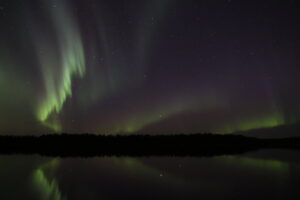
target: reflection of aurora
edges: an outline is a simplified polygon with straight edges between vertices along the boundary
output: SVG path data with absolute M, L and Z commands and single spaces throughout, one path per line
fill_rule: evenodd
M 97 159 L 98 160 L 104 161 L 105 164 L 109 164 L 111 168 L 117 167 L 119 169 L 115 169 L 121 171 L 125 170 L 126 174 L 129 174 L 141 177 L 143 180 L 159 178 L 162 180 L 160 182 L 180 188 L 190 186 L 182 179 L 169 174 L 165 171 L 152 167 L 146 165 L 136 159 L 132 158 L 98 158 L 89 160 L 89 164 L 94 165 L 97 163 Z M 42 165 L 33 172 L 33 182 L 35 187 L 43 200 L 66 200 L 68 197 L 63 197 L 64 192 L 60 190 L 58 180 L 54 178 L 55 177 L 54 173 L 60 166 L 64 160 L 54 159 Z M 53 178 L 49 178 L 49 174 L 53 177 Z M 96 161 L 96 163 L 92 161 Z
M 104 171 L 100 173 L 107 173 L 105 170 L 110 170 L 111 173 L 117 172 L 122 174 L 124 173 L 130 177 L 132 176 L 146 182 L 149 181 L 159 181 L 160 184 L 168 185 L 168 187 L 182 189 L 193 190 L 205 189 L 213 191 L 213 188 L 219 184 L 210 181 L 206 175 L 201 175 L 201 171 L 197 172 L 200 176 L 204 176 L 203 179 L 192 179 L 188 178 L 183 174 L 179 175 L 168 171 L 168 169 L 164 169 L 146 164 L 143 162 L 133 158 L 118 158 L 113 157 L 109 158 L 99 158 L 84 160 L 71 159 L 67 162 L 72 165 L 76 165 L 78 161 L 87 162 L 87 167 L 95 168 Z M 286 179 L 289 172 L 289 167 L 288 163 L 275 160 L 261 159 L 247 157 L 223 156 L 221 157 L 214 158 L 207 160 L 211 164 L 221 166 L 230 166 L 234 168 L 260 173 L 269 174 L 281 181 Z M 55 171 L 64 165 L 62 160 L 55 159 L 42 165 L 34 171 L 33 176 L 34 185 L 40 193 L 42 199 L 49 200 L 51 199 L 56 200 L 68 199 L 63 197 L 65 192 L 60 190 L 58 181 L 55 177 Z M 181 162 L 184 167 L 185 163 L 184 158 Z M 89 191 L 92 193 L 97 191 Z M 200 160 L 199 165 L 201 162 L 201 158 Z M 69 162 L 73 160 L 74 162 Z M 204 158 L 203 162 L 205 162 Z M 76 171 L 74 171 L 75 175 Z
M 239 166 L 246 168 L 252 169 L 258 172 L 261 171 L 269 173 L 271 173 L 275 176 L 282 177 L 287 177 L 287 176 L 289 172 L 289 164 L 282 161 L 277 160 L 265 159 L 260 159 L 248 157 L 230 156 L 219 157 L 218 159 L 223 162 L 229 164 L 231 164 Z
M 54 178 L 52 180 L 48 179 L 45 173 L 45 170 L 49 170 L 52 171 L 56 169 L 54 168 L 57 168 L 59 164 L 59 160 L 55 159 L 51 161 L 34 170 L 33 175 L 33 182 L 35 186 L 40 194 L 42 200 L 66 200 L 66 198 L 63 198 L 61 193 L 59 189 L 59 186 L 57 182 Z
M 61 194 L 59 190 L 57 182 L 54 180 L 49 181 L 46 177 L 44 173 L 41 169 L 37 169 L 34 173 L 33 177 L 36 187 L 40 190 L 42 198 L 42 199 L 47 200 L 62 200 Z

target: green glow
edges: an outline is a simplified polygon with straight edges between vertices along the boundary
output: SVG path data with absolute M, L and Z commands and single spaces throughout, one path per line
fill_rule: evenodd
M 40 168 L 49 170 L 53 170 L 53 169 L 57 168 L 60 162 L 60 159 L 56 158 L 54 159 L 53 159 L 46 163 L 40 166 Z
M 59 159 L 54 159 L 42 165 L 33 172 L 33 183 L 40 193 L 43 200 L 62 200 L 66 198 L 63 198 L 61 192 L 60 192 L 58 184 L 54 179 L 52 180 L 47 179 L 47 177 L 45 173 L 46 170 L 48 170 L 53 173 L 53 170 L 57 167 L 59 163 Z
M 75 76 L 83 77 L 85 70 L 85 59 L 83 45 L 81 41 L 79 31 L 77 30 L 75 24 L 71 21 L 72 17 L 60 4 L 59 8 L 53 9 L 52 14 L 53 19 L 59 44 L 59 48 L 58 50 L 50 44 L 44 41 L 46 39 L 41 39 L 38 43 L 40 51 L 39 56 L 40 64 L 42 68 L 44 77 L 45 93 L 37 109 L 37 117 L 44 125 L 48 126 L 57 131 L 61 129 L 58 121 L 52 122 L 47 121 L 51 115 L 59 113 L 68 97 L 72 96 L 72 78 Z M 55 51 L 59 52 L 57 56 Z M 46 50 L 46 53 L 42 52 Z
M 10 59 L 9 54 L 8 56 L 6 51 L 0 46 L 0 109 L 1 107 L 0 115 L 3 114 L 2 106 L 4 110 L 8 105 L 19 106 L 19 105 L 24 106 L 27 104 L 26 106 L 30 106 L 29 102 L 27 101 L 31 98 L 27 97 L 29 96 L 31 97 L 34 96 L 34 92 L 30 86 L 30 77 L 24 77 L 24 76 L 21 72 L 16 69 L 20 65 L 17 60 Z M 14 99 L 18 99 L 18 102 L 14 101 Z M 17 105 L 12 105 L 15 104 Z
M 123 127 L 122 127 L 118 130 L 115 131 L 117 132 L 133 133 L 142 129 L 146 126 L 160 121 L 166 119 L 169 115 L 170 117 L 171 113 L 162 113 L 164 114 L 152 113 L 154 114 L 149 114 L 142 118 L 131 120 L 125 123 Z
M 146 112 L 132 113 L 124 119 L 120 121 L 118 121 L 118 125 L 113 125 L 113 128 L 109 129 L 109 128 L 104 129 L 102 124 L 101 129 L 97 129 L 96 132 L 102 133 L 108 130 L 109 133 L 129 133 L 127 134 L 135 133 L 150 125 L 163 121 L 174 115 L 187 112 L 192 111 L 196 108 L 200 111 L 204 111 L 215 107 L 221 104 L 217 101 L 218 97 L 215 93 L 207 93 L 201 100 L 193 98 L 188 96 L 179 98 L 178 99 L 174 99 L 166 105 L 163 104 L 153 108 Z
M 29 77 L 24 77 L 20 72 L 15 69 L 18 64 L 13 61 L 7 61 L 1 57 L 4 55 L 0 55 L 0 127 L 0 132 L 6 134 L 15 133 L 13 134 L 23 133 L 27 131 L 32 129 L 32 124 L 30 119 L 32 116 L 31 112 L 34 107 L 32 101 L 32 97 L 34 97 L 34 91 L 29 81 Z
M 146 174 L 147 174 L 151 177 L 154 177 L 164 172 L 158 169 L 153 168 L 141 162 L 137 159 L 129 158 L 111 158 L 114 163 L 119 166 L 123 166 L 126 169 L 128 169 L 132 171 L 141 173 Z
M 57 182 L 55 180 L 49 181 L 46 177 L 42 169 L 38 169 L 34 171 L 33 178 L 35 184 L 41 193 L 41 195 L 43 200 L 62 200 L 64 199 L 61 194 L 59 190 Z
M 22 103 L 29 103 L 23 101 L 27 101 L 26 96 L 26 94 L 30 93 L 31 95 L 31 91 L 29 87 L 28 88 L 26 84 L 23 83 L 25 82 L 23 78 L 17 74 L 9 71 L 7 70 L 2 70 L 0 67 L 0 92 L 1 96 L 0 101 L 0 107 L 3 107 L 4 110 L 8 105 L 11 105 L 16 104 L 15 101 L 11 101 L 16 98 L 21 99 L 22 99 Z M 8 65 L 7 67 L 8 69 L 12 66 Z M 4 114 L 2 113 L 0 113 L 0 114 Z
M 158 122 L 168 118 L 170 116 L 177 113 L 181 112 L 183 110 L 178 106 L 171 106 L 168 110 L 164 110 L 160 109 L 151 111 L 152 112 L 133 114 L 135 115 L 130 116 L 123 120 L 118 124 L 118 126 L 115 125 L 109 132 L 110 133 L 134 133 L 142 129 L 147 126 Z M 98 130 L 98 132 L 103 132 L 102 130 Z
M 48 127 L 52 129 L 53 131 L 58 132 L 62 131 L 62 125 L 56 120 L 54 121 L 50 121 L 52 122 L 46 121 L 42 121 L 42 124 L 46 127 Z
M 169 110 L 165 110 L 163 111 L 159 109 L 157 110 L 153 110 L 152 112 L 142 113 L 133 113 L 135 114 L 129 116 L 125 119 L 120 121 L 118 125 L 114 125 L 111 127 L 107 127 L 103 129 L 102 125 L 101 128 L 97 129 L 97 132 L 104 133 L 102 132 L 108 131 L 109 134 L 122 133 L 128 133 L 128 134 L 137 132 L 147 126 L 155 123 L 165 119 L 173 114 L 178 113 L 179 113 L 181 109 L 180 110 L 178 106 L 177 109 L 173 108 L 174 109 L 170 108 Z
M 218 158 L 227 162 L 233 162 L 247 167 L 256 169 L 260 170 L 264 170 L 278 175 L 281 174 L 288 174 L 289 168 L 289 167 L 288 163 L 282 162 L 283 161 L 264 159 L 259 159 L 247 157 L 226 156 L 225 156 L 221 158 Z
M 265 128 L 270 128 L 286 124 L 282 115 L 278 113 L 274 113 L 274 114 L 262 116 L 263 117 L 258 117 L 254 119 L 250 119 L 240 120 L 239 122 L 235 123 L 232 125 L 226 125 L 224 128 L 216 130 L 216 132 L 227 133 L 232 133 L 238 131 L 245 131 L 254 129 Z
M 82 45 L 75 40 L 73 44 L 78 43 L 73 47 L 71 46 L 66 48 L 66 56 L 63 60 L 62 66 L 62 70 L 61 79 L 57 81 L 58 86 L 54 86 L 56 85 L 55 81 L 55 77 L 46 77 L 46 84 L 47 96 L 42 103 L 39 108 L 38 117 L 41 121 L 45 121 L 53 111 L 57 113 L 61 110 L 64 103 L 68 96 L 71 96 L 72 92 L 71 88 L 72 86 L 72 77 L 77 74 L 82 77 L 84 73 L 84 59 Z M 78 51 L 74 51 L 75 48 Z

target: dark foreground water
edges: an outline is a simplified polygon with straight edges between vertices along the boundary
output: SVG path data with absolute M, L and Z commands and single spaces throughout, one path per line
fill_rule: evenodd
M 292 151 L 268 150 L 248 153 L 237 156 L 221 156 L 205 158 L 189 157 L 156 157 L 144 158 L 122 157 L 104 157 L 81 159 L 83 158 L 51 158 L 36 156 L 0 156 L 0 200 L 59 200 L 63 199 L 76 200 L 139 199 L 240 199 L 300 199 L 300 151 Z

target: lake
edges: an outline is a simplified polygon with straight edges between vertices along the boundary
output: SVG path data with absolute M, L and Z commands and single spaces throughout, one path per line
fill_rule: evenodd
M 240 199 L 300 199 L 300 151 L 278 150 L 262 150 L 238 155 L 230 155 L 210 157 L 105 157 L 83 158 L 54 158 L 35 155 L 30 156 L 16 155 L 0 155 L 0 174 L 1 186 L 0 199 L 9 200 L 19 199 L 26 200 L 69 200 L 132 199 Z

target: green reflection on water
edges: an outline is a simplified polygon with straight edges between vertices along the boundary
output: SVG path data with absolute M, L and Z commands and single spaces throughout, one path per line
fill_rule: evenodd
M 253 158 L 247 157 L 227 156 L 225 157 L 219 158 L 223 161 L 228 162 L 233 162 L 236 164 L 242 165 L 247 167 L 252 168 L 259 170 L 267 170 L 270 172 L 285 174 L 287 174 L 289 171 L 289 164 L 281 161 L 276 160 L 262 159 Z
M 42 165 L 33 172 L 33 182 L 35 187 L 36 187 L 40 194 L 42 199 L 45 200 L 66 200 L 66 198 L 63 198 L 58 185 L 57 181 L 54 179 L 51 180 L 47 178 L 46 173 L 45 175 L 45 170 L 49 170 L 53 171 L 58 165 L 59 164 L 59 160 L 58 159 L 54 159 Z

